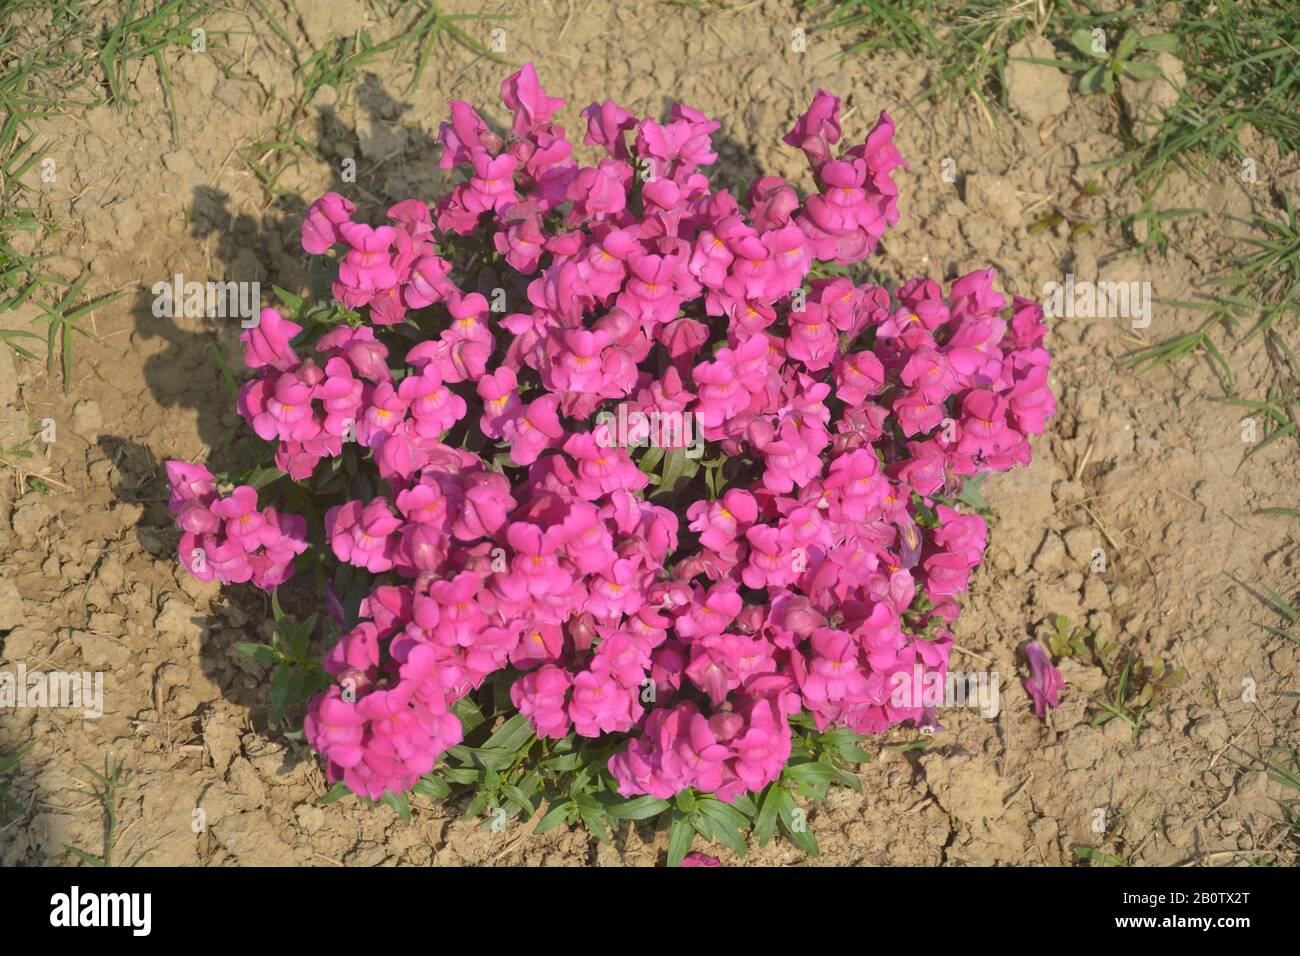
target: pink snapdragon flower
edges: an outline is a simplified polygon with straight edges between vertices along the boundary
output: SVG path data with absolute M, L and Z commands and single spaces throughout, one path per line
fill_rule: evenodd
M 1059 694 L 1064 687 L 1064 680 L 1059 670 L 1051 664 L 1050 660 L 1040 644 L 1033 642 L 1026 646 L 1026 655 L 1030 663 L 1031 676 L 1025 680 L 1025 686 L 1032 699 L 1035 713 L 1040 718 L 1045 718 L 1048 710 L 1060 706 Z

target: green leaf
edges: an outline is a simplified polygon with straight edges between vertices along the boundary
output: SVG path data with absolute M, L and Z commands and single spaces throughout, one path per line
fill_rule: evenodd
M 665 458 L 661 481 L 659 487 L 659 492 L 669 495 L 673 494 L 679 486 L 694 477 L 699 467 L 698 461 L 686 457 L 685 449 L 671 449 L 667 454 Z
M 2 786 L 0 786 L 0 804 L 8 806 L 16 812 L 22 812 L 24 808 L 20 802 L 15 798 Z
M 607 814 L 615 819 L 636 821 L 643 820 L 656 816 L 672 806 L 668 801 L 648 795 L 642 795 L 628 800 L 622 803 L 613 805 L 607 808 Z
M 796 813 L 799 809 L 789 791 L 781 789 L 780 794 L 779 812 L 782 824 L 789 837 L 807 854 L 814 857 L 820 855 L 820 849 L 814 836 L 807 825 L 806 817 L 798 817 L 800 822 L 796 823 Z
M 1104 63 L 1093 67 L 1083 74 L 1079 81 L 1079 91 L 1084 94 L 1091 94 L 1101 87 L 1105 78 L 1108 74 Z
M 753 798 L 749 793 L 741 793 L 733 799 L 731 806 L 745 816 L 747 820 L 751 820 L 758 813 L 758 808 Z
M 89 866 L 102 868 L 106 865 L 104 860 L 95 857 L 85 851 L 67 844 L 63 844 L 64 848 Z
M 500 748 L 514 753 L 532 739 L 533 733 L 532 727 L 527 717 L 521 714 L 516 714 L 500 726 L 488 739 L 484 744 L 484 748 Z
M 966 504 L 981 514 L 987 515 L 993 513 L 994 509 L 984 497 L 982 493 L 984 482 L 984 475 L 965 479 L 956 499 Z
M 560 803 L 551 806 L 547 813 L 543 816 L 533 831 L 536 836 L 542 834 L 564 822 L 572 808 L 571 804 Z
M 452 710 L 462 722 L 463 732 L 467 734 L 486 720 L 477 704 L 467 695 L 459 700 L 452 706 Z
M 291 666 L 285 660 L 277 664 L 272 673 L 270 706 L 268 716 L 268 724 L 274 728 L 279 724 L 289 704 L 292 674 Z
M 750 825 L 749 819 L 731 805 L 716 799 L 700 800 L 700 809 L 716 820 L 724 821 L 732 828 L 738 830 L 748 829 Z
M 525 822 L 531 818 L 536 809 L 531 799 L 515 784 L 503 783 L 500 791 L 506 796 L 507 800 L 516 806 L 523 816 Z
M 836 754 L 843 760 L 850 763 L 870 763 L 873 759 L 871 754 L 860 747 L 856 744 L 841 744 L 836 750 Z
M 266 467 L 253 469 L 247 476 L 243 483 L 259 490 L 286 475 L 277 468 Z
M 404 821 L 410 821 L 411 817 L 407 795 L 404 793 L 385 793 L 380 802 L 393 808 L 399 817 Z
M 583 764 L 583 754 L 574 753 L 572 754 L 565 754 L 542 761 L 539 766 L 544 769 L 559 773 L 575 770 Z
M 468 762 L 472 762 L 476 766 L 493 771 L 499 771 L 509 767 L 513 764 L 518 754 L 513 748 L 485 747 L 474 749 L 467 748 Z
M 1091 847 L 1075 845 L 1073 849 L 1076 857 L 1101 866 L 1111 866 L 1128 867 L 1127 863 L 1120 858 Z
M 688 819 L 694 830 L 698 833 L 705 839 L 706 843 L 710 843 L 718 838 L 714 830 L 711 818 L 698 813 L 690 814 Z
M 1137 47 L 1140 36 L 1134 31 L 1128 31 L 1123 35 L 1115 52 L 1114 59 L 1121 62 L 1127 60 Z
M 1272 625 L 1263 625 L 1266 630 L 1275 635 L 1298 644 L 1300 644 L 1300 637 L 1293 633 L 1285 629 Z
M 645 473 L 651 475 L 657 474 L 656 469 L 663 457 L 664 453 L 664 449 L 659 447 L 649 447 L 640 457 L 638 461 L 638 468 Z
M 670 827 L 667 863 L 669 867 L 678 867 L 689 851 L 694 840 L 694 828 L 687 817 L 675 812 Z
M 1266 591 L 1268 596 L 1267 600 L 1273 609 L 1293 623 L 1300 623 L 1300 612 L 1291 607 L 1287 601 L 1277 592 L 1264 582 L 1260 581 L 1260 586 Z
M 283 304 L 296 314 L 302 307 L 304 300 L 301 298 L 283 289 L 277 285 L 272 285 L 273 291 Z
M 486 771 L 473 768 L 459 768 L 447 767 L 442 772 L 444 778 L 451 783 L 462 785 L 475 784 L 482 780 Z
M 215 343 L 209 343 L 207 348 L 211 350 L 224 379 L 233 396 L 237 398 L 239 390 L 239 385 L 226 359 L 219 346 Z
M 1177 35 L 1167 33 L 1143 37 L 1138 40 L 1137 46 L 1141 49 L 1157 52 L 1163 52 L 1173 54 L 1178 51 L 1180 45 Z
M 841 778 L 840 773 L 834 768 L 822 763 L 814 761 L 805 763 L 788 765 L 785 770 L 783 776 L 801 782 L 817 785 L 839 782 Z
M 288 616 L 283 610 L 279 601 L 278 588 L 272 591 L 271 600 L 271 604 L 273 615 L 273 619 L 278 627 Z
M 749 820 L 734 808 L 716 799 L 700 801 L 700 811 L 709 818 L 714 825 L 714 830 L 718 837 L 738 856 L 743 857 L 747 850 L 746 842 L 740 831 L 749 829 Z
M 713 825 L 714 834 L 739 857 L 743 857 L 747 850 L 746 842 L 740 831 L 749 823 L 736 811 L 717 800 L 707 800 L 700 803 L 701 813 L 708 818 Z
M 1153 80 L 1164 75 L 1161 69 L 1156 63 L 1128 61 L 1122 64 L 1121 69 L 1125 76 L 1140 82 Z
M 592 801 L 595 806 L 590 806 L 580 799 L 576 799 L 579 814 L 587 828 L 601 843 L 609 843 L 609 833 L 606 826 L 604 808 Z
M 332 803 L 353 793 L 342 780 L 334 784 L 329 791 L 317 800 L 318 805 L 324 805 Z
M 310 640 L 318 619 L 318 614 L 313 614 L 303 622 L 290 624 L 286 629 L 285 637 L 295 659 L 299 661 L 309 660 Z
M 1094 52 L 1092 42 L 1092 36 L 1091 31 L 1085 28 L 1078 28 L 1071 33 L 1070 41 L 1075 48 L 1079 52 L 1093 59 L 1104 58 L 1104 54 Z
M 412 788 L 415 793 L 425 796 L 437 801 L 445 800 L 451 793 L 451 788 L 447 782 L 433 773 L 429 773 L 423 776 Z
M 774 783 L 769 785 L 762 797 L 758 814 L 754 821 L 753 834 L 759 841 L 760 846 L 766 845 L 775 833 L 779 818 L 779 809 L 782 799 L 779 794 L 782 788 L 778 784 Z
M 720 496 L 725 486 L 725 479 L 723 475 L 723 466 L 720 464 L 709 464 L 705 466 L 706 468 L 706 486 L 709 494 L 710 500 L 717 500 Z
M 13 767 L 31 750 L 34 745 L 34 740 L 29 742 L 7 757 L 0 759 L 0 773 L 5 773 Z
M 279 653 L 269 645 L 258 643 L 239 643 L 237 649 L 262 663 L 275 663 L 279 658 Z

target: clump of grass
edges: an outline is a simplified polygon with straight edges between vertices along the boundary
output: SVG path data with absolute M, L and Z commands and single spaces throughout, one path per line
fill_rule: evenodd
M 1176 169 L 1205 177 L 1216 162 L 1249 160 L 1239 138 L 1248 126 L 1273 141 L 1283 156 L 1300 151 L 1300 73 L 1294 69 L 1300 50 L 1300 5 L 1220 0 L 1179 4 L 1172 16 L 1164 6 L 1103 10 L 1091 0 L 1068 0 L 1048 6 L 1034 2 L 1004 4 L 983 0 L 804 0 L 824 29 L 848 32 L 846 53 L 899 49 L 931 66 L 931 81 L 916 100 L 975 101 L 992 121 L 992 106 L 1007 109 L 1004 81 L 1008 47 L 1032 30 L 1053 41 L 1062 58 L 1036 61 L 1079 75 L 1079 93 L 1101 91 L 1123 97 L 1118 80 L 1151 81 L 1163 75 L 1156 58 L 1161 52 L 1180 55 L 1186 79 L 1175 104 L 1161 117 L 1132 117 L 1120 108 L 1121 141 L 1116 155 L 1087 169 L 1122 169 L 1141 200 L 1137 211 L 1124 218 L 1134 226 L 1134 244 L 1168 254 L 1167 222 L 1205 210 L 1160 208 L 1157 195 Z M 1206 313 L 1195 328 L 1132 354 L 1122 365 L 1144 371 L 1193 355 L 1203 355 L 1233 388 L 1220 330 L 1249 324 L 1239 346 L 1261 344 L 1266 348 L 1277 379 L 1266 401 L 1286 418 L 1251 453 L 1289 434 L 1300 443 L 1300 369 L 1280 327 L 1300 310 L 1300 235 L 1290 198 L 1283 195 L 1284 218 L 1255 217 L 1257 236 L 1236 239 L 1247 251 L 1230 259 L 1230 269 L 1213 280 L 1218 292 L 1207 302 L 1164 300 L 1168 304 Z M 1059 209 L 1052 216 L 1059 222 L 1076 222 Z M 1105 40 L 1104 50 L 1093 50 L 1097 30 Z
M 501 65 L 513 65 L 510 61 L 487 48 L 457 24 L 464 22 L 497 21 L 514 19 L 508 16 L 477 14 L 446 14 L 441 11 L 436 0 L 428 0 L 423 11 L 418 13 L 398 35 L 401 39 L 400 48 L 415 51 L 416 59 L 416 68 L 407 89 L 409 93 L 417 88 L 432 55 L 440 42 L 445 41 L 462 47 Z
M 71 388 L 74 357 L 74 334 L 92 339 L 96 337 L 82 325 L 80 320 L 95 309 L 109 304 L 126 294 L 126 290 L 105 294 L 80 305 L 75 305 L 90 278 L 89 274 L 83 274 L 55 304 L 37 303 L 44 314 L 35 320 L 47 324 L 47 372 L 54 375 L 56 354 L 60 361 L 63 389 L 66 394 Z
M 102 856 L 96 856 L 86 851 L 65 843 L 63 847 L 84 863 L 93 867 L 112 867 L 118 832 L 118 803 L 121 790 L 128 784 L 129 778 L 124 774 L 121 765 L 106 758 L 104 774 L 86 767 L 94 779 L 92 790 L 79 792 L 100 802 L 104 816 L 104 835 Z M 135 867 L 146 854 L 142 852 L 126 866 Z
M 1090 178 L 1076 193 L 1068 203 L 1054 203 L 1050 209 L 1042 213 L 1030 226 L 1030 233 L 1035 234 L 1054 229 L 1067 223 L 1071 239 L 1088 234 L 1096 225 L 1088 216 L 1084 208 L 1087 201 L 1103 193 L 1101 182 Z
M 1152 248 L 1163 256 L 1167 255 L 1170 244 L 1170 237 L 1164 228 L 1165 223 L 1175 219 L 1191 216 L 1205 216 L 1208 210 L 1200 207 L 1191 207 L 1159 208 L 1155 194 L 1143 192 L 1141 196 L 1139 207 L 1135 212 L 1119 217 L 1121 221 L 1128 225 L 1132 235 L 1133 244 L 1140 250 Z M 1137 229 L 1140 224 L 1142 228 L 1141 233 Z
M 1233 748 L 1242 758 L 1227 757 L 1231 762 L 1244 771 L 1265 773 L 1269 780 L 1295 793 L 1294 797 L 1278 797 L 1277 801 L 1281 814 L 1280 819 L 1284 832 L 1280 841 L 1289 844 L 1289 848 L 1262 849 L 1250 862 L 1256 866 L 1271 866 L 1280 859 L 1290 858 L 1293 863 L 1300 859 L 1300 750 L 1288 743 L 1269 747 L 1263 754 L 1249 752 L 1240 747 Z M 1299 698 L 1299 694 L 1283 693 L 1282 697 Z M 1294 721 L 1287 725 L 1287 732 L 1294 729 Z
M 1151 664 L 1114 642 L 1103 629 L 1095 630 L 1082 626 L 1072 628 L 1064 615 L 1053 615 L 1051 619 L 1052 629 L 1047 638 L 1048 647 L 1055 659 L 1072 658 L 1100 667 L 1108 679 L 1104 695 L 1092 704 L 1096 711 L 1091 723 L 1095 728 L 1118 718 L 1130 727 L 1133 740 L 1137 740 L 1145 716 L 1187 677 L 1182 667 L 1170 667 L 1164 660 Z
M 1161 67 L 1149 58 L 1138 59 L 1143 53 L 1174 52 L 1178 49 L 1178 38 L 1172 34 L 1144 36 L 1132 29 L 1124 33 L 1112 52 L 1096 41 L 1105 34 L 1078 27 L 1070 36 L 1071 52 L 1084 56 L 1084 60 L 1032 61 L 1054 66 L 1065 71 L 1078 74 L 1078 91 L 1086 95 L 1100 90 L 1109 95 L 1114 94 L 1121 78 L 1141 82 L 1155 79 L 1163 75 Z
M 1177 164 L 1205 168 L 1224 155 L 1244 156 L 1237 135 L 1248 125 L 1274 140 L 1283 154 L 1300 149 L 1300 76 L 1293 67 L 1300 44 L 1300 10 L 1295 5 L 1216 0 L 1180 4 L 1176 16 L 1166 18 L 1158 8 L 1143 6 L 1107 11 L 1091 0 L 1069 0 L 1049 5 L 1030 0 L 1010 4 L 987 0 L 802 0 L 817 21 L 817 30 L 841 30 L 850 37 L 844 54 L 898 49 L 931 65 L 933 78 L 917 99 L 959 101 L 971 96 L 981 104 L 1005 107 L 1006 49 L 1032 30 L 1050 39 L 1065 57 L 1049 64 L 1080 75 L 1079 92 L 1114 91 L 1120 77 L 1143 81 L 1161 75 L 1152 54 L 1177 51 L 1183 58 L 1187 82 L 1179 103 L 1151 135 L 1139 137 L 1130 127 L 1125 152 L 1100 166 L 1131 166 L 1135 182 L 1154 194 Z M 1093 52 L 1092 35 L 1100 29 L 1108 52 Z
M 1179 4 L 1177 16 L 1171 20 L 1148 19 L 1179 38 L 1187 81 L 1179 101 L 1151 135 L 1139 138 L 1130 129 L 1128 149 L 1111 163 L 1131 166 L 1136 184 L 1155 192 L 1178 166 L 1203 174 L 1221 157 L 1247 158 L 1237 138 L 1247 124 L 1274 141 L 1282 154 L 1294 153 L 1300 146 L 1300 76 L 1294 68 L 1300 44 L 1300 9 L 1295 5 L 1217 0 Z
M 288 114 L 268 135 L 241 152 L 247 165 L 258 177 L 270 198 L 285 194 L 277 185 L 283 174 L 304 154 L 319 158 L 319 152 L 303 136 L 299 128 L 317 94 L 326 86 L 336 91 L 339 104 L 346 103 L 363 71 L 389 53 L 395 58 L 412 57 L 416 67 L 406 89 L 408 93 L 417 89 L 435 52 L 441 48 L 457 47 L 498 63 L 510 65 L 510 61 L 498 55 L 465 30 L 462 23 L 508 21 L 509 16 L 474 13 L 445 14 L 435 0 L 416 3 L 387 4 L 384 12 L 392 18 L 415 7 L 415 11 L 394 35 L 378 42 L 366 31 L 335 37 L 300 63 L 297 50 L 286 30 L 260 3 L 255 2 L 257 11 L 289 48 L 296 62 L 294 99 Z
M 56 363 L 61 365 L 64 390 L 71 386 L 75 335 L 91 336 L 80 320 L 95 308 L 109 303 L 121 292 L 78 305 L 88 277 L 72 283 L 41 270 L 46 255 L 20 251 L 49 239 L 55 228 L 41 214 L 22 179 L 35 169 L 44 170 L 52 143 L 40 140 L 34 126 L 38 121 L 96 104 L 96 97 L 88 95 L 85 80 L 90 66 L 74 52 L 93 48 L 92 25 L 82 4 L 73 0 L 56 4 L 45 0 L 19 0 L 6 6 L 7 19 L 0 31 L 0 315 L 32 302 L 43 313 L 34 321 L 47 323 L 45 336 L 26 329 L 0 329 L 0 343 L 27 359 L 39 360 L 28 344 L 45 341 L 47 370 L 53 375 Z M 141 55 L 155 56 L 165 72 L 156 32 L 184 9 L 187 23 L 197 15 L 198 4 L 172 0 L 145 17 L 133 18 L 134 1 L 123 6 L 123 23 L 111 30 L 99 50 L 112 95 L 125 101 L 125 64 Z M 35 232 L 35 242 L 18 243 L 18 234 Z M 37 18 L 42 26 L 39 32 L 27 24 Z M 163 77 L 170 105 L 169 78 Z
M 190 47 L 201 20 L 215 8 L 217 4 L 192 0 L 166 0 L 150 9 L 134 0 L 126 0 L 118 4 L 116 23 L 104 29 L 99 39 L 99 61 L 103 71 L 111 102 L 130 107 L 128 71 L 134 61 L 149 59 L 156 67 L 170 121 L 173 146 L 179 146 L 179 124 L 176 112 L 171 79 L 165 54 L 171 47 Z
M 1263 625 L 1270 633 L 1300 645 L 1300 635 L 1293 628 L 1300 623 L 1300 611 L 1293 607 L 1280 595 L 1269 586 L 1261 582 L 1260 586 L 1267 592 L 1264 601 L 1286 621 L 1288 626 L 1284 627 L 1272 625 Z
M 42 313 L 33 320 L 46 326 L 44 334 L 24 329 L 0 329 L 0 345 L 36 362 L 35 344 L 44 340 L 46 369 L 53 376 L 57 364 L 65 393 L 71 387 L 76 337 L 94 337 L 81 322 L 88 314 L 125 294 L 119 291 L 81 303 L 88 275 L 71 282 L 41 270 L 46 254 L 21 250 L 41 246 L 56 233 L 54 225 L 44 217 L 22 179 L 36 169 L 43 170 L 52 144 L 38 137 L 37 122 L 106 101 L 128 108 L 134 105 L 129 92 L 132 65 L 149 59 L 158 70 L 174 144 L 178 142 L 178 121 L 166 55 L 171 49 L 191 47 L 196 29 L 218 5 L 210 0 L 168 0 L 147 7 L 136 0 L 116 0 L 103 27 L 97 28 L 92 14 L 98 11 L 77 0 L 13 0 L 5 5 L 7 17 L 0 29 L 0 316 L 30 302 Z M 88 83 L 97 67 L 103 78 L 102 85 Z M 25 243 L 17 240 L 22 233 L 37 234 Z M 205 34 L 205 50 L 217 35 Z
M 8 756 L 0 756 L 0 778 L 13 770 L 30 749 L 35 745 L 30 741 Z M 0 784 L 0 807 L 7 807 L 15 812 L 22 813 L 25 808 L 4 786 Z
M 1279 801 L 1283 814 L 1284 821 L 1289 828 L 1291 841 L 1295 851 L 1300 853 L 1300 749 L 1284 747 L 1276 747 L 1273 752 L 1277 755 L 1277 759 L 1265 759 L 1261 761 L 1266 767 L 1270 779 L 1295 792 L 1295 797 Z
M 1103 867 L 1127 867 L 1131 865 L 1130 858 L 1137 848 L 1128 849 L 1127 842 L 1124 838 L 1124 828 L 1134 812 L 1143 804 L 1149 792 L 1147 787 L 1130 807 L 1121 809 L 1118 815 L 1115 829 L 1108 834 L 1106 841 L 1116 852 L 1109 852 L 1099 847 L 1093 847 L 1074 843 L 1071 848 L 1077 860 L 1085 862 L 1090 866 Z M 1118 855 L 1123 844 L 1124 856 Z
M 1099 29 L 1117 39 L 1134 32 L 1133 45 L 1138 37 L 1132 29 L 1148 14 L 1143 10 L 1104 10 L 1089 0 L 1048 4 L 1035 0 L 1008 3 L 991 0 L 801 0 L 816 20 L 815 30 L 840 31 L 849 37 L 844 54 L 899 50 L 930 65 L 930 81 L 907 108 L 914 110 L 923 103 L 945 103 L 951 106 L 970 100 L 977 104 L 993 126 L 999 111 L 1008 111 L 1005 76 L 1010 47 L 1033 32 L 1051 39 L 1068 57 L 1050 64 L 1066 71 L 1075 68 L 1103 88 L 1108 74 L 1129 75 L 1149 70 L 1150 63 L 1134 58 L 1135 49 L 1126 48 L 1117 60 L 1107 55 L 1103 64 L 1072 60 L 1080 54 L 1075 39 Z
M 907 108 L 913 110 L 922 103 L 939 101 L 952 105 L 969 99 L 975 101 L 992 123 L 992 106 L 1005 108 L 1005 73 L 1007 49 L 1040 23 L 1038 3 L 1033 0 L 1010 4 L 990 0 L 802 0 L 814 15 L 816 31 L 842 31 L 852 37 L 843 54 L 899 50 L 932 65 L 930 82 Z
M 75 62 L 66 51 L 78 42 L 87 29 L 75 2 L 57 6 L 38 0 L 22 0 L 7 5 L 8 18 L 0 28 L 0 316 L 21 306 L 44 286 L 59 284 L 60 279 L 41 271 L 42 255 L 19 251 L 18 235 L 38 232 L 37 241 L 51 230 L 28 194 L 23 178 L 45 161 L 52 144 L 38 138 L 33 124 L 94 101 L 77 97 Z M 32 361 L 38 357 L 24 344 L 27 340 L 40 341 L 40 336 L 29 330 L 0 329 L 0 342 Z M 22 25 L 24 16 L 47 10 L 49 15 L 40 39 Z
M 1211 290 L 1204 301 L 1164 300 L 1169 304 L 1206 314 L 1195 329 L 1138 351 L 1120 361 L 1121 366 L 1145 372 L 1202 351 L 1219 374 L 1230 397 L 1235 390 L 1235 382 L 1223 349 L 1216 341 L 1224 331 L 1237 337 L 1233 348 L 1264 347 L 1273 372 L 1264 401 L 1228 397 L 1230 403 L 1263 414 L 1268 429 L 1260 441 L 1247 451 L 1244 461 L 1277 440 L 1290 435 L 1300 442 L 1297 409 L 1300 405 L 1300 363 L 1288 341 L 1300 312 L 1300 221 L 1290 194 L 1279 192 L 1283 215 L 1279 218 L 1255 215 L 1256 235 L 1235 237 L 1243 251 L 1229 257 L 1225 269 L 1204 282 Z

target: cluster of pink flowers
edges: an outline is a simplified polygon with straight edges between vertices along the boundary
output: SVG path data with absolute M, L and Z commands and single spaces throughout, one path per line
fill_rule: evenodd
M 301 229 L 304 250 L 338 257 L 333 298 L 369 317 L 334 327 L 302 358 L 291 344 L 302 329 L 270 309 L 244 337 L 247 363 L 258 375 L 241 389 L 239 410 L 293 480 L 307 480 L 352 441 L 379 478 L 373 497 L 343 501 L 325 512 L 322 533 L 331 557 L 385 579 L 362 606 L 363 621 L 332 649 L 325 665 L 337 682 L 311 704 L 305 736 L 326 757 L 329 776 L 370 797 L 408 789 L 461 734 L 450 706 L 503 667 L 518 672 L 509 696 L 540 737 L 628 735 L 608 766 L 622 793 L 668 797 L 689 786 L 727 800 L 777 779 L 791 752 L 790 716 L 808 710 L 818 724 L 871 732 L 934 715 L 890 702 L 895 676 L 945 672 L 959 594 L 985 553 L 985 522 L 934 500 L 955 495 L 964 478 L 1029 462 L 1029 440 L 1054 412 L 1040 307 L 996 293 L 992 269 L 961 277 L 949 288 L 918 278 L 896 290 L 811 275 L 815 261 L 860 262 L 898 216 L 893 122 L 883 112 L 863 143 L 840 151 L 839 99 L 821 90 L 784 141 L 806 153 L 818 191 L 805 196 L 780 177 L 759 178 L 741 201 L 707 181 L 715 122 L 679 104 L 662 124 L 607 102 L 586 107 L 584 142 L 604 155 L 583 166 L 554 116 L 564 101 L 545 95 L 530 64 L 504 82 L 501 95 L 514 120 L 508 137 L 498 136 L 469 104 L 456 101 L 440 133 L 442 164 L 465 178 L 433 206 L 405 199 L 377 227 L 354 221 L 355 205 L 333 192 L 313 204 Z M 650 477 L 592 421 L 618 404 L 645 414 L 694 416 L 707 442 L 740 468 L 715 500 L 703 495 L 675 511 L 647 500 Z M 271 561 L 304 536 L 290 518 L 262 511 L 264 535 L 229 530 L 257 505 L 242 489 L 216 503 L 210 475 L 176 471 L 174 511 L 191 539 L 225 516 L 223 543 L 254 541 Z M 509 275 L 502 311 L 464 273 L 467 247 Z M 252 575 L 265 588 L 287 573 L 287 564 Z
M 251 582 L 265 590 L 272 590 L 291 577 L 293 559 L 307 550 L 307 520 L 299 515 L 281 514 L 271 507 L 258 510 L 258 492 L 247 484 L 221 491 L 214 476 L 205 466 L 170 460 L 165 464 L 172 492 L 168 507 L 182 532 L 178 553 L 183 566 L 200 581 L 217 580 L 224 584 Z

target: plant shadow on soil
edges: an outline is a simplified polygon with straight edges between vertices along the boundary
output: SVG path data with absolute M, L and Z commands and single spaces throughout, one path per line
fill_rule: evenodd
M 235 399 L 215 357 L 219 352 L 232 370 L 240 367 L 239 318 L 205 319 L 206 328 L 196 330 L 192 319 L 182 324 L 174 316 L 155 316 L 153 282 L 142 282 L 132 307 L 133 329 L 143 340 L 162 339 L 166 345 L 145 362 L 145 381 L 155 400 L 164 408 L 189 410 L 210 467 L 217 471 L 245 466 L 237 452 L 237 433 L 245 427 L 234 411 Z M 308 286 L 307 256 L 298 250 L 299 228 L 309 204 L 303 196 L 280 195 L 267 205 L 261 217 L 234 211 L 230 195 L 206 186 L 195 187 L 190 208 L 189 237 L 204 245 L 213 281 L 259 281 L 263 307 L 279 304 L 271 286 L 297 291 Z M 222 590 L 227 609 L 216 608 L 213 620 L 202 614 L 201 664 L 206 675 L 222 689 L 223 698 L 248 709 L 255 728 L 266 730 L 269 710 L 268 667 L 245 659 L 237 644 L 260 640 L 256 623 L 270 618 L 269 598 L 249 586 Z M 378 221 L 390 205 L 409 196 L 441 196 L 454 181 L 439 169 L 427 182 L 406 183 L 400 196 L 385 188 L 385 164 L 409 156 L 431 157 L 442 147 L 428 134 L 409 135 L 400 156 L 356 164 L 356 183 L 342 177 L 343 160 L 364 153 L 357 127 L 346 127 L 336 115 L 326 112 L 317 118 L 314 141 L 330 168 L 330 181 L 314 192 L 336 191 L 356 201 L 359 221 Z M 149 448 L 125 437 L 103 436 L 98 443 L 118 470 L 113 489 L 116 499 L 144 506 L 135 530 L 142 549 L 159 561 L 176 562 L 180 534 L 167 507 L 169 492 L 163 462 L 179 455 L 174 448 Z M 727 137 L 715 137 L 714 189 L 728 188 L 739 199 L 758 172 L 758 162 L 745 146 Z M 387 95 L 374 77 L 367 77 L 359 100 L 370 120 L 372 135 L 396 129 L 409 106 Z M 319 609 L 318 598 L 295 590 L 291 582 L 281 600 L 291 613 L 300 607 L 305 615 Z M 286 716 L 290 725 L 301 719 L 301 709 Z M 665 118 L 673 101 L 665 98 L 662 113 Z M 233 620 L 217 620 L 234 608 Z

